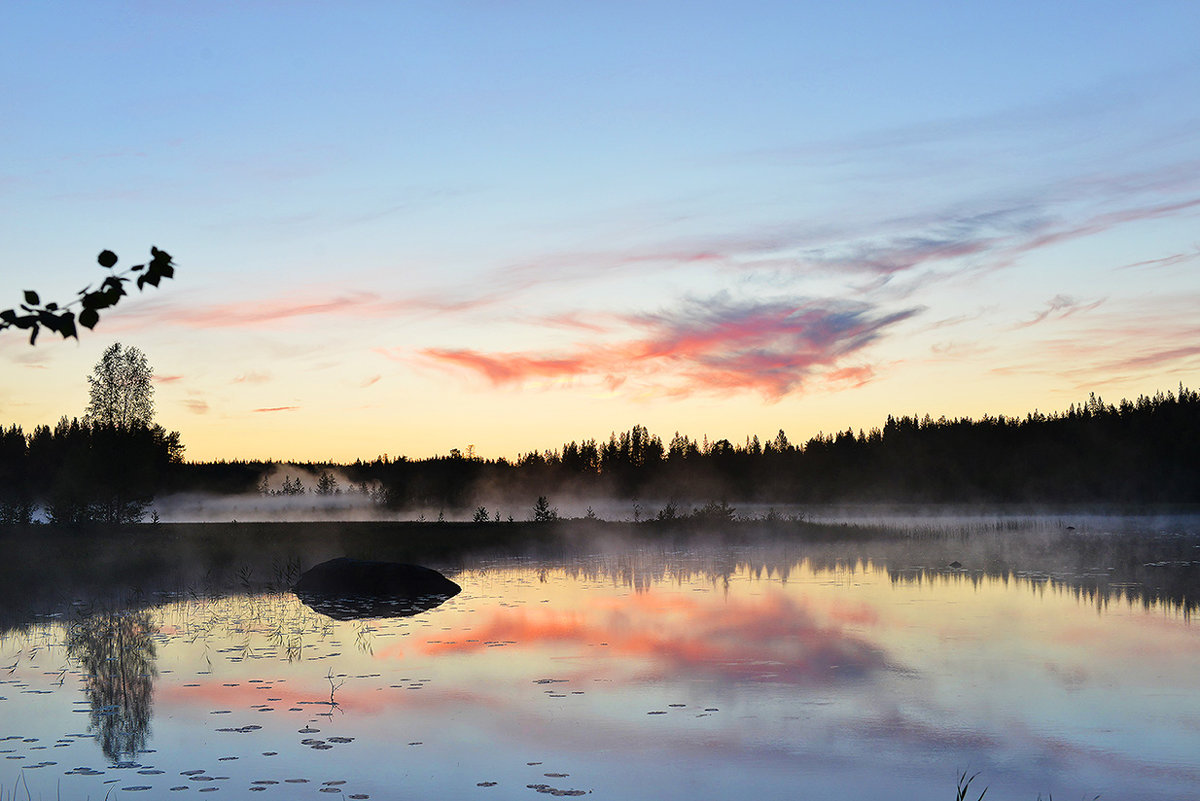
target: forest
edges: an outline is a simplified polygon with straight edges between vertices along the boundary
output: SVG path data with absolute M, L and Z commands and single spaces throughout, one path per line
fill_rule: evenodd
M 695 440 L 677 433 L 666 441 L 641 426 L 598 440 L 571 441 L 553 450 L 531 450 L 514 459 L 483 459 L 456 449 L 445 456 L 421 459 L 379 457 L 345 464 L 303 463 L 276 488 L 266 478 L 287 468 L 271 462 L 185 462 L 179 435 L 156 426 L 69 419 L 25 433 L 17 425 L 0 430 L 0 523 L 126 523 L 144 520 L 154 499 L 174 493 L 320 495 L 361 492 L 375 504 L 394 510 L 417 506 L 471 509 L 481 494 L 552 498 L 559 496 L 659 500 L 666 504 L 647 516 L 672 517 L 698 505 L 725 514 L 729 502 L 795 504 L 842 502 L 931 503 L 1077 503 L 1172 504 L 1200 502 L 1200 393 L 1180 386 L 1178 390 L 1109 405 L 1094 395 L 1062 412 L 978 418 L 891 417 L 871 431 L 821 433 L 795 444 L 781 431 L 769 441 Z M 305 486 L 298 472 L 318 477 Z M 545 504 L 541 517 L 553 517 L 553 508 Z
M 38 509 L 46 522 L 69 525 L 88 523 L 123 524 L 138 522 L 144 518 L 154 498 L 167 489 L 171 481 L 181 478 L 183 449 L 177 432 L 166 432 L 161 426 L 136 423 L 131 425 L 63 418 L 54 427 L 38 426 L 28 435 L 17 425 L 0 430 L 0 524 L 23 524 L 37 518 Z

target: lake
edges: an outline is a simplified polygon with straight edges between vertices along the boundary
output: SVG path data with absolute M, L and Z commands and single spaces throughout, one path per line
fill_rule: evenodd
M 82 561 L 71 575 L 9 566 L 4 580 L 33 582 L 4 596 L 10 608 L 0 643 L 0 799 L 214 796 L 223 798 L 532 799 L 546 795 L 619 799 L 864 798 L 952 799 L 960 774 L 977 775 L 969 798 L 989 787 L 987 798 L 1200 799 L 1200 634 L 1192 622 L 1200 584 L 1200 540 L 1191 521 L 1088 519 L 1078 526 L 1046 519 L 912 529 L 781 530 L 653 537 L 597 527 L 575 536 L 566 528 L 530 547 L 472 545 L 459 548 L 366 547 L 352 534 L 290 537 L 284 528 L 247 533 L 261 542 L 217 547 L 188 531 L 155 541 L 157 571 L 143 567 L 106 584 L 102 553 L 120 563 L 134 540 L 54 543 L 49 552 L 56 562 Z M 444 571 L 463 588 L 459 595 L 413 616 L 339 621 L 313 610 L 286 590 L 303 566 L 355 549 L 413 558 Z M 454 540 L 459 529 L 427 526 L 402 536 Z M 187 552 L 186 570 L 163 570 L 163 555 Z M 17 563 L 38 551 L 26 531 L 17 550 Z M 13 611 L 14 594 L 36 599 L 43 607 Z

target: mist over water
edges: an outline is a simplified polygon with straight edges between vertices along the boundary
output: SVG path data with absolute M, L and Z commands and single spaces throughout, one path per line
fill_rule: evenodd
M 1142 532 L 1200 534 L 1200 511 L 1183 509 L 1163 511 L 1110 509 L 1084 504 L 1041 505 L 1013 504 L 770 503 L 730 499 L 725 503 L 733 518 L 747 521 L 789 519 L 822 523 L 887 527 L 895 530 L 942 532 L 1018 529 L 1026 533 L 1075 530 L 1098 534 Z M 482 507 L 490 520 L 523 522 L 533 520 L 538 494 L 475 492 L 462 504 L 411 504 L 392 509 L 382 502 L 378 486 L 359 487 L 341 475 L 337 494 L 321 495 L 311 491 L 320 475 L 299 467 L 273 470 L 271 489 L 276 491 L 285 476 L 301 478 L 308 490 L 298 495 L 251 493 L 232 494 L 180 493 L 158 496 L 150 508 L 165 523 L 371 521 L 470 522 Z M 655 520 L 667 508 L 683 518 L 704 508 L 706 502 L 675 497 L 639 498 L 583 493 L 546 495 L 549 505 L 560 518 L 637 522 Z
M 396 512 L 388 509 L 359 493 L 347 493 L 331 496 L 306 495 L 300 496 L 264 496 L 260 494 L 218 495 L 203 493 L 183 493 L 158 497 L 152 505 L 152 511 L 157 513 L 162 523 L 282 522 L 339 521 L 376 521 L 400 519 Z

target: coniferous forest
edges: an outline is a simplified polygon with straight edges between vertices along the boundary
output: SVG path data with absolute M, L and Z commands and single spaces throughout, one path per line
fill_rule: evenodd
M 307 486 L 288 475 L 282 488 L 272 489 L 263 479 L 281 467 L 270 462 L 185 462 L 179 435 L 156 425 L 119 426 L 62 418 L 55 427 L 41 426 L 29 433 L 14 425 L 0 431 L 0 523 L 22 523 L 39 517 L 56 524 L 125 523 L 144 519 L 154 499 L 174 493 L 326 495 L 359 490 L 384 507 L 396 509 L 419 505 L 469 509 L 484 489 L 491 495 L 662 499 L 682 505 L 714 501 L 773 503 L 882 502 L 889 503 L 1106 503 L 1151 504 L 1200 502 L 1200 393 L 1180 386 L 1178 390 L 1108 405 L 1095 396 L 1062 412 L 978 418 L 891 417 L 873 429 L 819 434 L 802 443 L 792 443 L 783 431 L 764 443 L 754 436 L 741 442 L 697 440 L 677 434 L 667 441 L 639 426 L 601 440 L 571 441 L 554 450 L 532 450 L 514 459 L 484 459 L 457 450 L 431 459 L 380 458 L 343 465 L 317 463 L 297 466 L 318 478 Z

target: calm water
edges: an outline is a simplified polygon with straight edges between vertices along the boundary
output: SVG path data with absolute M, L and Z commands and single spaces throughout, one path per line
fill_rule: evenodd
M 633 545 L 555 559 L 467 559 L 452 575 L 464 592 L 415 617 L 338 622 L 311 610 L 289 593 L 255 593 L 222 597 L 189 590 L 130 608 L 81 607 L 0 636 L 0 797 L 81 799 L 215 795 L 226 798 L 533 799 L 540 793 L 613 799 L 952 798 L 958 773 L 979 771 L 989 799 L 1079 798 L 1200 799 L 1200 633 L 1190 619 L 1188 605 L 1112 581 L 1112 565 L 1093 566 L 1102 590 L 1089 589 L 1088 578 L 972 565 L 979 547 L 963 542 L 964 568 L 951 570 L 892 543 L 877 558 L 835 557 L 777 544 L 673 550 Z M 1200 561 L 1172 559 L 1173 567 L 1194 573 Z

